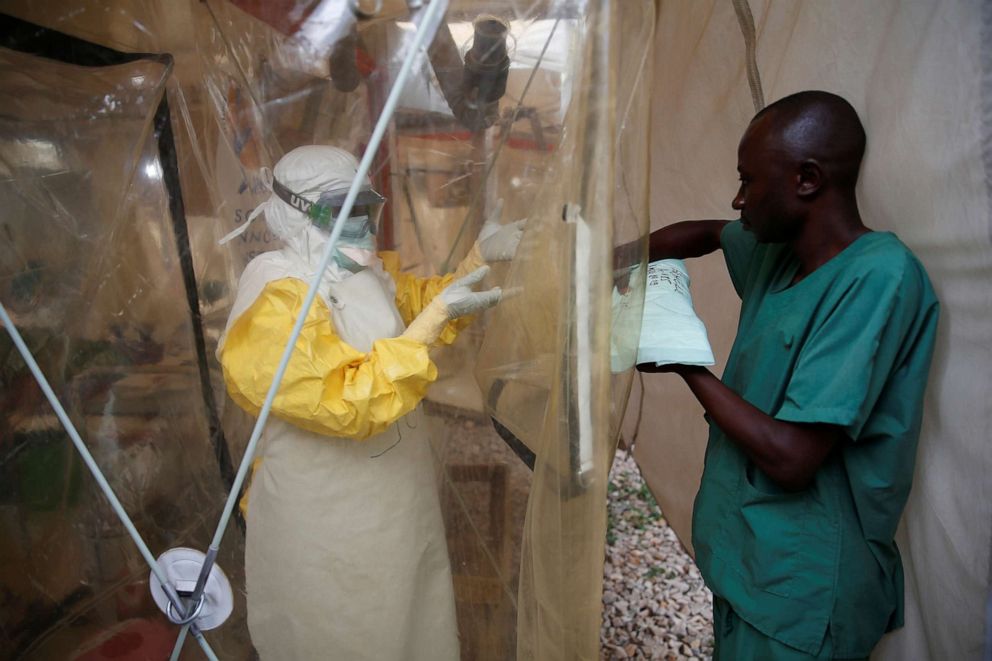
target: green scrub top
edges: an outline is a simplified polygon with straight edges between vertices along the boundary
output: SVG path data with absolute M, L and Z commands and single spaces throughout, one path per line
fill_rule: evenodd
M 789 286 L 800 264 L 785 244 L 760 244 L 737 221 L 727 225 L 720 238 L 732 281 L 743 302 L 738 332 L 722 381 L 754 406 L 781 421 L 837 424 L 849 439 L 827 457 L 807 490 L 787 493 L 766 476 L 719 427 L 711 423 L 704 472 L 693 513 L 693 540 L 698 565 L 709 587 L 743 619 L 764 634 L 812 655 L 819 651 L 829 628 L 835 657 L 866 657 L 884 632 L 902 625 L 903 573 L 894 535 L 911 486 L 922 411 L 922 402 L 934 345 L 939 306 L 923 266 L 893 233 L 869 232 L 796 284 Z

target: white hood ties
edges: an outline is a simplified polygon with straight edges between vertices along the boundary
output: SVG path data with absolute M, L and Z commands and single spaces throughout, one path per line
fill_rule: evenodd
M 262 214 L 273 198 L 271 194 L 269 198 L 259 204 L 253 209 L 244 223 L 227 234 L 218 241 L 218 245 L 224 245 L 229 242 L 245 233 L 254 220 Z M 273 175 L 271 170 L 267 167 L 263 166 L 260 171 L 263 183 L 270 193 L 273 191 Z

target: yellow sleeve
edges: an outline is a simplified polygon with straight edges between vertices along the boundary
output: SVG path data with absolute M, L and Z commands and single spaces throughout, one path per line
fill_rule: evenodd
M 437 370 L 424 344 L 405 338 L 388 338 L 375 341 L 370 352 L 363 353 L 345 343 L 335 332 L 327 306 L 318 298 L 311 307 L 273 404 L 272 415 L 317 434 L 361 440 L 382 432 L 395 421 L 416 407 L 425 395 L 427 388 L 437 377 Z M 295 278 L 286 278 L 268 283 L 255 301 L 229 329 L 220 357 L 228 393 L 237 404 L 255 416 L 259 413 L 306 295 L 307 284 Z
M 455 279 L 455 274 L 422 278 L 400 271 L 400 262 L 398 252 L 384 251 L 379 253 L 384 268 L 396 284 L 395 302 L 405 324 L 409 325 L 431 301 L 436 296 Z M 471 323 L 472 317 L 463 317 L 450 321 L 445 327 L 437 340 L 443 344 L 451 344 L 456 338 L 459 332 Z

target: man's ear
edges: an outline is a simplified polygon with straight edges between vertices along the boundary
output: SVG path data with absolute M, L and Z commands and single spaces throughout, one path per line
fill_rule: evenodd
M 823 185 L 824 177 L 823 169 L 817 160 L 813 159 L 807 159 L 800 164 L 797 176 L 797 186 L 796 193 L 801 197 L 808 197 L 816 194 Z

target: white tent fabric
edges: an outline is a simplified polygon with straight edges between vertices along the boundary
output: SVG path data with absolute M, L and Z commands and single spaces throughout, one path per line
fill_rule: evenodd
M 992 49 L 992 3 L 975 0 L 852 0 L 840 3 L 751 1 L 757 36 L 757 63 L 766 103 L 803 89 L 825 89 L 849 98 L 865 123 L 869 142 L 859 193 L 863 216 L 870 227 L 895 231 L 925 263 L 942 304 L 942 318 L 928 392 L 914 486 L 898 536 L 906 571 L 906 627 L 884 638 L 872 658 L 926 660 L 982 658 L 992 559 L 992 397 Z M 731 0 L 663 2 L 658 15 L 655 47 L 651 209 L 653 230 L 683 218 L 734 218 L 729 204 L 736 188 L 736 147 L 754 109 L 746 75 L 744 39 Z M 683 540 L 688 541 L 691 506 L 701 471 L 706 432 L 701 410 L 682 383 L 671 376 L 645 377 L 644 407 L 635 453 L 663 509 Z M 735 331 L 738 304 L 720 255 L 689 263 L 697 312 L 706 321 L 721 372 Z M 641 392 L 635 389 L 625 428 L 627 439 L 634 435 Z M 668 401 L 664 426 L 651 419 L 661 397 Z

